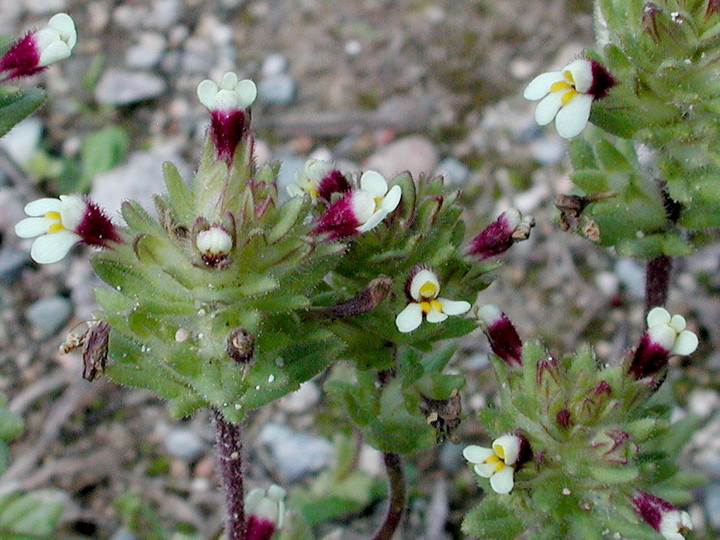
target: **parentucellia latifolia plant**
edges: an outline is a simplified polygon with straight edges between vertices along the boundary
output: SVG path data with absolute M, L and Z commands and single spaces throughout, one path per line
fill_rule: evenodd
M 669 2 L 665 5 L 607 0 L 597 2 L 598 51 L 588 51 L 561 70 L 539 75 L 525 90 L 526 98 L 539 101 L 535 117 L 542 126 L 554 120 L 559 134 L 570 139 L 572 178 L 580 191 L 558 200 L 563 228 L 583 231 L 596 243 L 648 259 L 647 328 L 632 351 L 616 361 L 599 361 L 588 346 L 556 358 L 537 342 L 523 343 L 508 317 L 496 306 L 471 307 L 478 293 L 490 283 L 491 260 L 528 236 L 534 222 L 511 208 L 477 234 L 467 236 L 456 191 L 445 186 L 442 178 L 399 176 L 387 179 L 373 170 L 350 174 L 322 161 L 310 160 L 285 195 L 277 189 L 278 164 L 255 166 L 250 108 L 256 97 L 256 85 L 229 72 L 219 82 L 201 81 L 196 94 L 211 115 L 200 166 L 188 185 L 170 162 L 163 165 L 167 192 L 155 197 L 155 217 L 133 201 L 123 202 L 121 225 L 90 200 L 73 194 L 31 202 L 15 232 L 34 241 L 30 252 L 37 263 L 56 263 L 78 242 L 98 248 L 91 258 L 94 271 L 110 287 L 95 290 L 100 309 L 84 334 L 71 336 L 64 348 L 82 347 L 86 379 L 103 372 L 117 383 L 148 388 L 169 401 L 171 413 L 181 418 L 203 407 L 212 410 L 217 436 L 220 472 L 227 501 L 227 539 L 257 539 L 294 534 L 285 516 L 283 488 L 275 486 L 243 493 L 242 423 L 248 413 L 297 389 L 300 384 L 329 369 L 325 388 L 371 445 L 383 452 L 390 488 L 387 516 L 373 538 L 390 539 L 401 522 L 407 496 L 401 456 L 452 437 L 461 419 L 460 393 L 466 377 L 445 372 L 457 340 L 481 326 L 490 340 L 501 401 L 478 415 L 493 438 L 489 447 L 472 444 L 463 453 L 486 495 L 463 520 L 463 532 L 477 538 L 603 538 L 609 536 L 680 539 L 692 526 L 689 516 L 674 505 L 688 502 L 693 479 L 674 464 L 694 425 L 690 420 L 672 425 L 662 386 L 671 356 L 692 354 L 699 342 L 681 317 L 664 310 L 672 257 L 690 252 L 687 232 L 714 225 L 717 192 L 708 187 L 717 161 L 710 138 L 716 132 L 711 76 L 720 23 L 715 2 Z M 639 143 L 657 151 L 652 165 L 641 165 L 636 153 Z M 601 129 L 585 129 L 589 120 Z

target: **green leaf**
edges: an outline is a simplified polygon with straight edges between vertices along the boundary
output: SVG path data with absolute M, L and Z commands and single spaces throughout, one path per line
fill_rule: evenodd
M 462 524 L 462 529 L 465 534 L 481 539 L 491 539 L 496 540 L 513 539 L 523 532 L 525 528 L 512 510 L 513 504 L 509 496 L 499 496 L 489 492 L 480 504 L 474 507 L 464 518 Z
M 24 420 L 19 416 L 11 412 L 5 408 L 0 407 L 0 440 L 5 441 L 10 441 L 19 435 L 22 431 L 24 427 Z
M 569 156 L 573 169 L 577 170 L 588 169 L 593 170 L 599 168 L 592 146 L 585 140 L 581 138 L 574 138 L 569 141 L 568 146 L 568 150 Z
M 113 168 L 121 162 L 125 157 L 129 148 L 129 138 L 126 131 L 119 126 L 110 125 L 86 136 L 83 140 L 80 152 L 82 163 L 82 174 L 83 180 L 88 186 L 94 177 Z
M 60 492 L 48 490 L 42 490 L 23 495 L 4 505 L 0 511 L 0 530 L 8 530 L 18 533 L 27 533 L 37 535 L 48 535 L 52 533 L 64 507 L 63 502 L 64 498 Z
M 4 135 L 17 124 L 37 110 L 44 103 L 47 94 L 42 90 L 38 88 L 32 88 L 27 90 L 11 93 L 0 94 L 0 137 Z
M 608 176 L 605 172 L 598 170 L 581 169 L 573 171 L 570 175 L 573 182 L 576 185 L 586 193 L 591 194 L 596 192 L 609 190 L 610 186 L 608 180 Z

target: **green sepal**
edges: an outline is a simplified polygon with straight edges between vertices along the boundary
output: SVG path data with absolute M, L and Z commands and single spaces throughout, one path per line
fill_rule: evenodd
M 44 102 L 46 98 L 46 94 L 44 90 L 37 88 L 31 88 L 23 91 L 9 91 L 0 89 L 0 137 L 6 134 L 11 129 L 21 121 L 36 111 Z
M 176 166 L 170 162 L 163 162 L 163 174 L 166 186 L 169 205 L 174 211 L 178 220 L 183 223 L 190 223 L 193 219 L 193 199 L 191 191 L 180 174 Z

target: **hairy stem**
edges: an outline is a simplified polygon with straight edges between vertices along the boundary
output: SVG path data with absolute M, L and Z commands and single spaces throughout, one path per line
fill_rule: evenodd
M 672 258 L 666 255 L 660 255 L 647 261 L 646 270 L 645 307 L 647 312 L 654 307 L 665 305 L 667 298 L 672 270 Z
M 228 540 L 241 540 L 245 539 L 246 526 L 244 510 L 244 496 L 241 428 L 239 424 L 227 421 L 219 410 L 213 409 L 218 455 L 218 465 L 226 500 L 227 519 L 226 524 L 226 535 Z
M 384 452 L 383 457 L 387 472 L 390 493 L 387 513 L 383 523 L 373 537 L 373 540 L 391 540 L 401 521 L 405 508 L 406 488 L 402 462 L 398 454 L 390 452 Z

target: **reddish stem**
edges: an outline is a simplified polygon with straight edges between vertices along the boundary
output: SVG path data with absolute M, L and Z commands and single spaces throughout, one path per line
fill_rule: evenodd
M 243 466 L 242 457 L 241 428 L 240 424 L 227 421 L 219 410 L 213 409 L 218 455 L 218 466 L 226 499 L 227 518 L 226 523 L 226 534 L 228 540 L 244 540 L 246 531 L 244 507 Z
M 401 459 L 398 454 L 390 452 L 384 452 L 383 457 L 387 472 L 389 488 L 390 492 L 387 513 L 383 523 L 373 537 L 373 540 L 391 540 L 401 521 L 405 507 L 406 489 L 403 468 Z
M 646 272 L 645 307 L 647 312 L 654 307 L 665 305 L 667 298 L 672 270 L 672 258 L 666 255 L 660 255 L 647 261 Z

